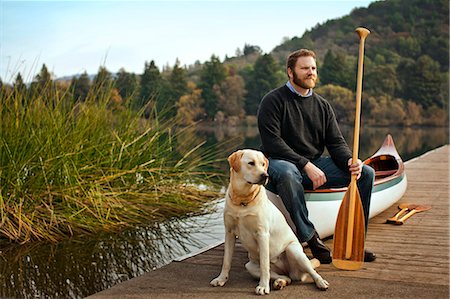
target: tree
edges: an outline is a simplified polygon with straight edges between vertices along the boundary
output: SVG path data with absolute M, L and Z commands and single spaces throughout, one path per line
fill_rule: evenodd
M 119 94 L 122 99 L 128 99 L 132 97 L 133 96 L 135 96 L 138 88 L 138 84 L 137 77 L 134 73 L 129 73 L 123 68 L 121 68 L 118 73 L 117 75 L 117 79 L 115 81 L 115 87 L 118 91 Z
M 259 103 L 265 94 L 276 87 L 279 83 L 277 74 L 278 68 L 272 55 L 268 54 L 264 54 L 257 59 L 254 65 L 253 70 L 251 70 L 244 76 L 246 84 L 247 95 L 245 99 L 245 110 L 248 115 L 256 115 Z
M 321 95 L 331 103 L 334 110 L 337 118 L 340 123 L 353 123 L 355 118 L 355 98 L 354 93 L 350 90 L 346 88 L 330 84 L 329 85 L 321 86 L 317 88 L 317 93 Z
M 70 88 L 71 88 L 73 93 L 73 97 L 75 101 L 85 101 L 88 95 L 90 88 L 90 80 L 88 75 L 86 71 L 85 71 L 77 78 L 78 77 L 73 77 L 72 79 Z
M 53 91 L 53 85 L 52 76 L 48 70 L 45 64 L 44 63 L 40 71 L 35 77 L 30 87 L 33 93 L 41 97 L 44 101 L 48 103 L 52 100 L 52 96 L 51 95 Z
M 401 87 L 397 75 L 394 65 L 377 65 L 370 70 L 368 70 L 367 74 L 364 79 L 364 86 L 366 91 L 371 91 L 377 94 L 387 94 L 393 97 L 397 94 Z
M 176 105 L 177 109 L 177 113 L 176 118 L 179 123 L 183 125 L 190 125 L 194 123 L 203 116 L 204 112 L 203 105 L 203 101 L 201 95 L 201 90 L 197 88 L 193 82 L 189 82 L 188 85 L 189 93 L 180 97 Z
M 147 102 L 151 99 L 155 99 L 158 94 L 159 94 L 162 82 L 162 78 L 159 70 L 153 60 L 149 63 L 145 61 L 145 66 L 143 74 L 141 75 L 140 86 L 139 98 L 135 102 L 133 106 L 138 109 L 139 109 L 145 106 Z
M 407 60 L 403 62 L 398 66 L 397 71 L 402 78 L 403 78 L 402 85 L 403 94 L 404 98 L 411 100 L 426 108 L 435 105 L 441 108 L 445 106 L 445 100 L 441 96 L 441 77 L 439 64 L 427 55 L 422 55 L 416 60 L 418 61 Z
M 245 83 L 242 77 L 236 74 L 232 74 L 225 79 L 219 86 L 216 85 L 215 91 L 218 97 L 218 110 L 223 112 L 226 117 L 231 116 L 236 116 L 241 117 L 245 115 L 244 106 L 245 87 Z
M 111 73 L 104 66 L 100 66 L 98 72 L 95 77 L 94 77 L 92 86 L 96 100 L 107 100 L 107 102 L 110 98 L 110 92 L 114 82 L 113 83 L 113 78 Z
M 187 77 L 185 68 L 181 68 L 179 65 L 180 63 L 178 59 L 177 59 L 173 68 L 172 69 L 168 78 L 164 83 L 164 87 L 161 91 L 157 99 L 157 106 L 159 111 L 165 110 L 164 116 L 169 117 L 174 117 L 176 114 L 176 104 L 182 95 L 188 94 L 189 90 L 187 83 Z
M 331 84 L 340 86 L 352 89 L 353 85 L 351 78 L 354 72 L 347 62 L 347 58 L 345 54 L 339 53 L 335 55 L 330 49 L 326 54 L 324 60 L 322 67 L 319 69 L 319 73 L 320 83 L 324 85 Z
M 199 86 L 202 90 L 202 97 L 204 102 L 204 106 L 206 114 L 209 119 L 213 119 L 218 109 L 217 105 L 218 101 L 217 95 L 214 91 L 214 86 L 219 85 L 225 80 L 226 76 L 226 69 L 217 56 L 212 55 L 210 61 L 206 61 L 204 64 L 200 74 L 200 81 Z
M 253 45 L 245 44 L 243 50 L 243 55 L 245 56 L 250 55 L 255 53 L 262 54 L 262 51 L 260 47 L 258 46 Z

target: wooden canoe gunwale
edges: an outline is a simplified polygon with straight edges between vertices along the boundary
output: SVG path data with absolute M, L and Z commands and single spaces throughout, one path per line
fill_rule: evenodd
M 375 171 L 376 177 L 375 176 L 374 186 L 386 183 L 396 179 L 404 176 L 404 164 L 393 142 L 392 136 L 389 133 L 384 140 L 383 144 L 377 152 L 363 162 L 366 166 L 367 165 L 371 166 L 382 158 L 383 156 L 385 160 L 395 161 L 396 165 L 396 169 L 394 168 L 387 171 L 395 171 L 395 172 L 383 177 L 380 176 L 381 172 Z M 347 192 L 347 186 L 339 188 L 318 189 L 314 190 L 305 190 L 305 193 L 324 193 Z

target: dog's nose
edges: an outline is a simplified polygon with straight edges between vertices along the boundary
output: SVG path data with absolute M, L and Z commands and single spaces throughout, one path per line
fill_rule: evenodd
M 265 172 L 261 174 L 260 177 L 260 181 L 263 185 L 267 184 L 269 176 L 267 172 Z

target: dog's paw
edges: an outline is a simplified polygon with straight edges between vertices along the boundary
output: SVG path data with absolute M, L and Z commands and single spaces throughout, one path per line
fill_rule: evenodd
M 317 288 L 321 290 L 327 290 L 329 286 L 329 284 L 326 280 L 321 277 L 320 277 L 315 280 L 315 281 Z
M 210 285 L 215 286 L 224 286 L 228 279 L 228 277 L 218 276 L 217 278 L 213 279 L 210 283 Z
M 279 278 L 275 280 L 274 280 L 273 284 L 273 288 L 276 290 L 280 290 L 285 287 L 291 283 L 291 280 L 289 279 L 285 279 Z
M 262 285 L 261 282 L 255 289 L 255 293 L 259 295 L 263 295 L 271 293 L 270 292 L 270 288 L 269 284 L 265 285 L 267 284 Z

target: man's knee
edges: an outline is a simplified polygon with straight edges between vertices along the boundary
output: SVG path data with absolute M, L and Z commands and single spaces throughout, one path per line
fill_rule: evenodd
M 302 176 L 296 165 L 287 161 L 279 160 L 270 160 L 269 165 L 269 176 L 272 176 L 272 178 L 280 183 L 285 183 L 289 185 L 296 183 L 300 183 L 301 185 L 302 180 Z
M 362 175 L 364 178 L 366 180 L 373 183 L 375 178 L 375 172 L 373 168 L 367 165 L 365 165 L 363 166 Z

